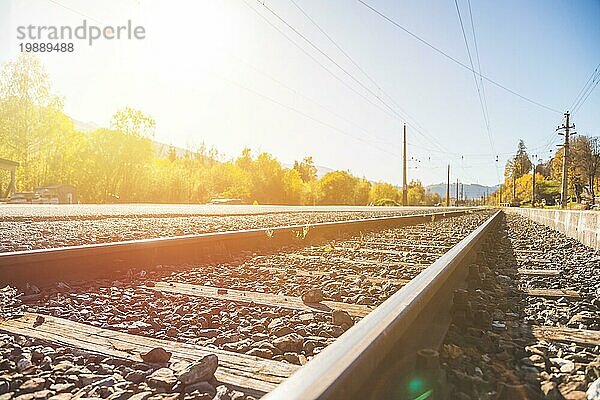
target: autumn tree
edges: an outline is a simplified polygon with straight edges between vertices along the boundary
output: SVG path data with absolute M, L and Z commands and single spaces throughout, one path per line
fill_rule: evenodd
M 376 204 L 379 202 L 388 200 L 397 203 L 399 200 L 399 193 L 398 189 L 394 186 L 388 183 L 377 183 L 372 186 L 369 197 L 370 203 Z
M 263 204 L 335 204 L 362 205 L 381 199 L 398 200 L 398 190 L 391 185 L 383 183 L 372 185 L 367 179 L 355 177 L 346 171 L 333 171 L 319 179 L 312 157 L 305 157 L 291 168 L 286 168 L 268 152 L 253 156 L 251 149 L 244 149 L 238 157 L 224 162 L 215 148 L 208 149 L 203 142 L 199 147 L 187 150 L 181 156 L 172 145 L 165 153 L 157 150 L 165 146 L 152 141 L 156 124 L 153 117 L 129 106 L 116 111 L 108 127 L 85 133 L 77 130 L 73 119 L 64 114 L 60 99 L 52 94 L 50 82 L 39 60 L 33 54 L 23 54 L 15 60 L 5 64 L 0 72 L 0 157 L 12 159 L 20 163 L 17 184 L 20 190 L 33 190 L 35 186 L 64 183 L 72 184 L 77 188 L 80 200 L 87 202 L 207 202 L 216 197 L 239 198 L 248 203 L 257 201 Z M 420 183 L 411 182 L 409 197 L 414 204 L 425 204 L 429 202 Z
M 113 116 L 111 122 L 111 128 L 127 135 L 149 138 L 154 136 L 155 123 L 155 119 L 139 110 L 128 107 L 125 108 L 116 112 Z
M 369 196 L 371 187 L 371 183 L 366 179 L 362 178 L 362 179 L 355 179 L 354 196 L 353 205 L 367 205 L 369 201 Z
M 12 159 L 20 163 L 17 178 L 17 186 L 29 188 L 42 183 L 41 174 L 49 172 L 44 166 L 48 157 L 55 157 L 55 152 L 61 150 L 54 147 L 61 134 L 70 135 L 73 131 L 73 122 L 62 113 L 62 103 L 59 98 L 52 94 L 48 77 L 37 56 L 31 53 L 22 53 L 15 61 L 11 61 L 5 64 L 0 72 L 0 157 Z
M 334 171 L 326 174 L 320 179 L 320 188 L 322 195 L 320 201 L 321 204 L 329 205 L 344 204 L 354 204 L 355 186 L 356 182 L 355 181 L 356 178 L 346 171 Z
M 505 169 L 505 182 L 509 184 L 512 189 L 512 192 L 511 196 L 513 200 L 518 199 L 516 187 L 516 180 L 528 173 L 532 170 L 532 163 L 527 153 L 525 144 L 523 140 L 519 140 L 517 151 L 514 157 L 508 160 Z
M 425 201 L 426 193 L 425 189 L 419 181 L 413 181 L 408 184 L 407 191 L 407 197 L 408 205 L 424 205 Z
M 600 171 L 600 144 L 598 138 L 581 135 L 574 138 L 571 145 L 571 153 L 572 177 L 573 184 L 578 183 L 587 185 L 587 189 L 593 202 L 595 191 L 595 179 L 598 175 Z
M 303 181 L 306 182 L 314 180 L 317 178 L 317 169 L 314 164 L 312 157 L 306 156 L 301 162 L 295 161 L 293 168 L 298 171 Z

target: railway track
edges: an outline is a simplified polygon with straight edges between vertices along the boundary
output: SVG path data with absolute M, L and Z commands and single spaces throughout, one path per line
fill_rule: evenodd
M 237 232 L 196 235 L 178 238 L 0 254 L 0 279 L 19 288 L 3 288 L 5 319 L 0 322 L 2 349 L 0 389 L 24 399 L 89 397 L 153 399 L 165 398 L 252 399 L 268 394 L 268 398 L 408 398 L 415 372 L 432 358 L 419 349 L 439 347 L 448 328 L 453 290 L 460 284 L 476 254 L 490 247 L 490 237 L 501 216 L 490 211 L 464 212 L 385 218 Z

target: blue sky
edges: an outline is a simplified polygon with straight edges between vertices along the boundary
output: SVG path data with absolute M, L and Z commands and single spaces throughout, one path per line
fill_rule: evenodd
M 470 1 L 483 74 L 520 94 L 561 112 L 554 112 L 532 104 L 484 81 L 493 147 L 486 131 L 472 73 L 432 50 L 353 0 L 294 0 L 368 74 L 368 78 L 331 43 L 290 0 L 265 0 L 265 4 L 347 71 L 360 85 L 286 26 L 256 0 L 171 1 L 0 0 L 0 62 L 11 60 L 18 54 L 17 25 L 79 25 L 84 18 L 97 25 L 122 25 L 129 19 L 145 28 L 148 37 L 140 41 L 100 41 L 92 46 L 76 41 L 73 54 L 45 54 L 40 57 L 48 70 L 55 92 L 64 97 L 65 111 L 78 120 L 106 126 L 116 109 L 129 105 L 153 115 L 157 121 L 156 140 L 190 148 L 203 142 L 220 150 L 225 158 L 235 156 L 246 146 L 271 153 L 286 164 L 310 154 L 319 165 L 348 170 L 359 176 L 396 183 L 401 183 L 401 126 L 408 115 L 409 177 L 428 183 L 444 182 L 447 163 L 451 164 L 453 179 L 490 185 L 497 183 L 507 157 L 515 150 L 518 140 L 523 138 L 531 153 L 547 159 L 561 138 L 553 131 L 600 59 L 600 1 Z M 454 0 L 432 1 L 400 1 L 364 0 L 406 28 L 465 64 L 469 63 Z M 600 137 L 600 89 L 596 89 L 573 118 L 579 133 Z M 473 57 L 475 53 L 467 0 L 458 1 Z M 402 118 L 394 117 L 371 93 L 381 96 Z M 293 44 L 264 19 L 298 44 Z

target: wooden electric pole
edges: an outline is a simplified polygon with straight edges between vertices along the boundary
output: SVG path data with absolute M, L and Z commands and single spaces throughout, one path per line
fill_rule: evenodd
M 532 179 L 532 191 L 531 206 L 535 208 L 536 198 L 536 170 L 537 156 L 534 155 L 532 158 L 533 158 Z
M 499 201 L 498 205 L 500 205 L 502 202 L 502 194 L 503 186 L 501 183 L 499 193 Z
M 570 133 L 570 129 L 575 128 L 575 125 L 570 126 L 569 123 L 570 114 L 568 111 L 564 114 L 566 119 L 566 123 L 558 127 L 557 131 L 564 129 L 564 134 L 565 138 L 563 148 L 563 165 L 562 176 L 561 199 L 561 208 L 566 208 L 567 204 L 568 194 L 568 174 L 569 152 L 569 138 L 571 134 L 575 134 L 575 132 Z M 559 132 L 559 135 L 563 135 L 563 133 Z
M 449 207 L 450 205 L 450 165 L 448 165 L 447 172 L 447 181 L 446 200 L 446 206 Z
M 456 198 L 455 205 L 458 206 L 459 196 L 459 181 L 457 177 L 456 184 Z
M 406 124 L 404 124 L 403 131 L 403 184 L 402 201 L 402 205 L 404 206 L 408 205 L 407 202 L 407 153 L 406 130 Z

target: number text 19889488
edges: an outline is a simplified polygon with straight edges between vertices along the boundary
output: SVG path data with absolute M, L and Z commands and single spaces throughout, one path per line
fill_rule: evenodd
M 74 52 L 74 43 L 19 43 L 20 51 L 23 52 Z

